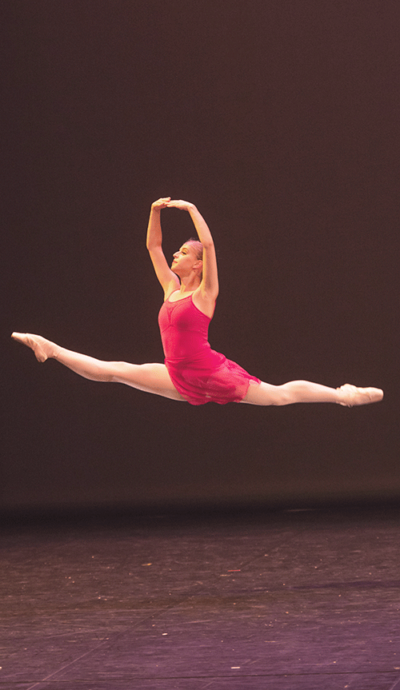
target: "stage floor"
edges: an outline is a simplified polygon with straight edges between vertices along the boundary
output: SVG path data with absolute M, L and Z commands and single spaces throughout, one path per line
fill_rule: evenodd
M 3 526 L 1 541 L 1 635 L 0 688 L 6 690 L 336 690 L 400 690 L 400 511 L 376 509 L 351 511 L 308 511 L 222 516 L 159 516 L 84 519 Z

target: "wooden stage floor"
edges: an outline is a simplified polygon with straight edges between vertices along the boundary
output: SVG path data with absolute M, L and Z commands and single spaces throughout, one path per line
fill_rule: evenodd
M 97 517 L 3 525 L 1 536 L 1 630 L 0 689 L 5 690 L 337 690 L 400 690 L 400 510 L 377 508 L 359 510 L 309 511 L 230 515 Z

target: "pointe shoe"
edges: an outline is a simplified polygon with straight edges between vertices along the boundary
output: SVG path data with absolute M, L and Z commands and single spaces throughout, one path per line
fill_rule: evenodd
M 360 388 L 350 384 L 345 384 L 338 388 L 337 390 L 343 393 L 344 400 L 338 404 L 349 407 L 350 407 L 378 402 L 382 400 L 384 395 L 383 391 L 380 389 L 371 387 L 367 388 Z
M 47 361 L 48 355 L 43 347 L 43 343 L 40 342 L 46 340 L 40 336 L 25 333 L 21 333 L 13 332 L 11 336 L 14 340 L 22 343 L 33 350 L 37 360 L 41 362 Z

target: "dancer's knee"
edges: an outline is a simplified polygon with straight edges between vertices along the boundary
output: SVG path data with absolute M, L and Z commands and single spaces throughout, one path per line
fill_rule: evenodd
M 280 386 L 279 385 L 281 400 L 283 401 L 278 404 L 285 405 L 308 401 L 309 392 L 310 388 L 310 382 L 303 380 L 297 380 L 295 381 L 291 381 Z
M 169 374 L 165 365 L 160 363 L 149 363 L 138 365 L 122 362 L 115 362 L 111 381 L 122 383 L 143 391 L 163 396 L 171 399 L 184 401 L 184 399 L 175 388 L 170 378 Z
M 166 369 L 164 365 L 157 363 L 133 364 L 125 362 L 110 362 L 111 381 L 126 383 L 133 386 L 145 389 L 162 386 L 165 383 Z
M 136 365 L 129 363 L 121 361 L 108 362 L 108 368 L 109 381 L 114 382 L 124 382 L 128 379 L 131 379 L 134 374 L 141 369 L 142 365 Z
M 274 402 L 271 404 L 278 406 L 290 405 L 293 401 L 293 392 L 286 387 L 286 384 L 282 384 L 284 385 L 276 386 L 273 394 Z
M 269 399 L 269 404 L 273 406 L 282 406 L 289 405 L 296 401 L 296 392 L 291 385 L 286 383 L 281 385 L 273 385 L 267 384 L 268 388 L 267 392 Z
M 117 368 L 114 366 L 120 364 L 116 362 L 105 362 L 98 360 L 93 364 L 88 371 L 88 378 L 101 382 L 113 382 L 117 373 Z
M 283 385 L 277 386 L 264 382 L 257 384 L 250 384 L 247 394 L 242 402 L 256 405 L 267 406 L 278 406 L 290 404 L 292 401 L 290 391 Z
M 312 386 L 309 381 L 301 380 L 296 380 L 278 386 L 280 402 L 275 403 L 281 405 L 287 405 L 302 402 L 310 401 L 310 386 Z

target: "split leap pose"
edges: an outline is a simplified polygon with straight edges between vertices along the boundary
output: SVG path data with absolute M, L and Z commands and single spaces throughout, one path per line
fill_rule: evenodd
M 139 365 L 122 362 L 106 362 L 65 349 L 37 335 L 13 333 L 12 337 L 30 347 L 40 362 L 52 357 L 81 376 L 91 380 L 122 383 L 144 391 L 197 405 L 213 402 L 224 404 L 230 402 L 243 402 L 261 406 L 316 402 L 335 403 L 350 407 L 381 401 L 384 392 L 376 388 L 360 388 L 346 384 L 337 389 L 306 381 L 293 381 L 277 386 L 262 382 L 223 355 L 212 350 L 208 342 L 208 327 L 213 316 L 218 292 L 217 264 L 213 240 L 207 224 L 193 203 L 166 197 L 152 203 L 147 235 L 147 247 L 158 279 L 164 291 L 164 301 L 159 314 L 159 323 L 165 356 L 165 364 L 157 363 Z M 172 207 L 188 211 L 200 240 L 189 239 L 175 254 L 170 268 L 162 250 L 161 209 Z

